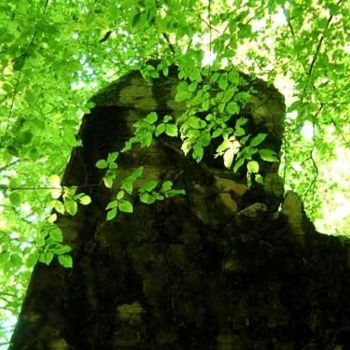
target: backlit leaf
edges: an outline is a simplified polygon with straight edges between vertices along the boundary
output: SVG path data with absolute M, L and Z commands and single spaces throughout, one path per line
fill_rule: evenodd
M 69 255 L 59 255 L 58 258 L 59 263 L 62 267 L 67 268 L 72 268 L 73 264 L 73 260 L 71 256 Z
M 122 212 L 128 213 L 132 213 L 133 211 L 133 207 L 132 203 L 126 200 L 120 200 L 119 204 L 118 205 L 118 209 Z

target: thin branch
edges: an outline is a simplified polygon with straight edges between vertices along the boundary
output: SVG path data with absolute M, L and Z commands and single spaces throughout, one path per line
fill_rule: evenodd
M 287 21 L 287 23 L 293 37 L 295 37 L 295 32 L 292 24 L 287 13 L 285 6 L 282 6 L 282 10 L 285 17 Z
M 104 36 L 99 41 L 99 43 L 102 43 L 108 40 L 111 35 L 113 31 L 111 30 L 107 32 L 106 32 Z
M 314 197 L 315 191 L 317 179 L 319 175 L 319 170 L 316 162 L 313 155 L 313 151 L 315 150 L 316 128 L 317 121 L 316 123 L 316 121 L 318 116 L 321 112 L 324 106 L 325 105 L 321 104 L 318 110 L 312 119 L 313 131 L 313 145 L 308 160 L 311 160 L 313 165 L 314 171 L 314 176 L 303 196 L 305 198 L 310 190 L 312 189 Z M 312 211 L 314 211 L 314 204 L 312 207 Z
M 222 33 L 220 30 L 213 26 L 204 18 L 202 18 L 202 20 L 208 27 L 209 28 L 216 32 L 216 33 L 220 34 L 220 35 L 224 33 L 224 30 Z
M 0 168 L 0 172 L 1 172 L 7 169 L 13 165 L 17 164 L 17 162 L 18 164 L 20 160 L 18 159 Z
M 82 185 L 63 186 L 61 187 L 11 187 L 4 185 L 0 185 L 0 190 L 23 191 L 29 191 L 34 190 L 32 191 L 41 190 L 60 190 L 65 187 L 76 187 L 80 188 L 93 187 L 98 187 L 102 184 L 84 184 Z
M 350 142 L 346 140 L 346 139 L 341 129 L 342 128 L 339 128 L 335 120 L 333 119 L 335 118 L 331 118 L 331 121 L 334 126 L 336 130 L 340 135 L 343 141 L 346 145 L 350 144 Z
M 316 49 L 311 63 L 308 72 L 308 77 L 310 77 L 312 73 L 316 62 L 321 48 L 323 42 L 325 37 L 325 32 L 328 28 L 330 24 L 333 19 L 333 15 L 332 13 L 329 17 L 326 25 L 319 41 Z M 343 0 L 340 0 L 336 3 L 337 7 Z
M 165 40 L 167 43 L 171 52 L 175 55 L 175 49 L 173 45 L 170 41 L 169 36 L 167 35 L 168 34 L 163 32 L 162 35 Z

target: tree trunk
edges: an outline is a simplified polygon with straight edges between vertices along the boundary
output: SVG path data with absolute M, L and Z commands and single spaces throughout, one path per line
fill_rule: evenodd
M 73 247 L 74 267 L 66 270 L 55 261 L 49 266 L 38 263 L 35 268 L 12 340 L 11 349 L 48 350 L 85 349 L 206 349 L 225 350 L 244 349 L 335 349 L 337 345 L 350 344 L 349 330 L 350 320 L 348 296 L 350 292 L 347 243 L 335 238 L 318 234 L 304 214 L 302 203 L 296 194 L 289 191 L 283 200 L 283 186 L 277 175 L 276 165 L 264 164 L 265 185 L 249 189 L 243 184 L 245 176 L 226 171 L 212 156 L 215 150 L 208 149 L 204 162 L 199 164 L 182 154 L 176 141 L 164 136 L 147 149 L 136 148 L 118 158 L 117 180 L 111 191 L 102 184 L 103 171 L 96 168 L 95 163 L 109 153 L 120 149 L 132 133 L 131 125 L 152 111 L 177 116 L 186 108 L 174 99 L 177 82 L 175 67 L 169 77 L 155 80 L 153 86 L 146 83 L 138 73 L 131 73 L 94 97 L 95 107 L 84 119 L 80 131 L 83 147 L 74 149 L 63 179 L 63 186 L 79 185 L 79 190 L 91 195 L 92 204 L 80 208 L 76 217 L 60 216 L 58 222 L 64 233 L 66 242 Z M 136 188 L 150 180 L 171 180 L 176 188 L 184 188 L 187 194 L 146 205 L 133 197 L 134 214 L 121 213 L 113 221 L 106 221 L 106 206 L 118 189 L 121 180 L 138 166 L 144 166 L 143 178 L 136 183 Z M 249 117 L 254 132 L 269 132 L 268 146 L 278 152 L 280 147 L 283 129 L 284 103 L 277 91 L 260 81 L 250 81 L 249 86 L 257 91 L 240 114 Z M 277 209 L 282 202 L 282 211 Z

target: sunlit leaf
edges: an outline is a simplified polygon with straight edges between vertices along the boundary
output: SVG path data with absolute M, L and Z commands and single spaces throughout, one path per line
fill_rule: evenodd
M 21 197 L 19 193 L 15 192 L 11 192 L 9 196 L 9 197 L 11 204 L 17 206 L 21 204 Z
M 100 169 L 104 169 L 108 167 L 108 162 L 106 160 L 102 159 L 96 162 L 96 167 Z
M 251 139 L 250 144 L 250 146 L 255 147 L 262 143 L 265 139 L 266 139 L 267 135 L 266 133 L 259 133 L 258 135 Z
M 172 137 L 176 137 L 178 133 L 177 126 L 174 124 L 166 124 L 165 128 L 165 132 L 168 136 Z
M 62 267 L 67 268 L 71 268 L 73 265 L 73 260 L 71 256 L 69 255 L 59 255 L 58 258 L 59 263 Z
M 67 213 L 73 216 L 77 213 L 78 209 L 78 205 L 74 200 L 68 199 L 64 202 L 65 211 L 66 209 Z
M 251 173 L 258 173 L 259 171 L 259 163 L 256 161 L 249 161 L 247 164 L 247 170 Z
M 120 200 L 119 204 L 118 205 L 118 209 L 122 212 L 128 213 L 132 213 L 133 211 L 133 207 L 132 203 L 126 200 Z
M 83 205 L 87 205 L 91 203 L 91 197 L 87 195 L 82 196 L 79 200 L 79 202 Z
M 273 150 L 265 148 L 263 148 L 258 150 L 259 156 L 260 156 L 262 160 L 269 162 L 279 162 L 279 160 L 277 156 L 276 152 L 273 151 Z
M 62 231 L 58 226 L 54 226 L 53 228 L 49 230 L 49 235 L 54 241 L 61 242 L 63 241 L 63 233 Z
M 107 212 L 107 215 L 106 220 L 109 221 L 113 219 L 117 216 L 118 211 L 116 207 L 112 209 Z
M 225 167 L 227 168 L 231 168 L 232 163 L 236 152 L 234 149 L 230 148 L 226 150 L 223 156 L 224 162 Z

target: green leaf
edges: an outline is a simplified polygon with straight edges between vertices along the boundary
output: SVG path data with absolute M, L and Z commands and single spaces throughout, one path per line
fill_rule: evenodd
M 69 199 L 67 199 L 64 201 L 64 205 L 65 209 L 69 215 L 73 216 L 77 213 L 78 207 L 77 203 L 73 200 Z
M 133 182 L 131 181 L 123 181 L 121 185 L 121 189 L 128 193 L 129 194 L 131 194 L 133 190 Z
M 167 67 L 163 67 L 162 72 L 165 77 L 167 77 L 169 73 L 169 68 Z
M 95 166 L 100 169 L 104 169 L 108 167 L 108 162 L 106 160 L 102 159 L 100 159 L 100 160 L 96 162 Z
M 37 252 L 33 252 L 35 253 L 31 253 L 26 259 L 26 266 L 29 268 L 31 268 L 37 263 L 39 256 Z
M 12 205 L 17 206 L 19 206 L 21 203 L 21 199 L 20 195 L 16 192 L 11 192 L 9 196 L 10 201 Z
M 107 176 L 103 177 L 103 182 L 104 180 L 105 187 L 110 188 L 112 188 L 114 180 L 114 178 L 110 176 Z
M 243 117 L 239 117 L 241 118 L 237 119 L 235 126 L 237 128 L 238 128 L 244 125 L 248 122 L 248 119 Z
M 121 191 L 119 191 L 116 198 L 118 199 L 116 200 L 120 200 L 124 198 L 125 193 L 122 189 Z
M 30 150 L 29 155 L 30 159 L 33 161 L 37 161 L 39 159 L 40 155 L 39 151 L 37 150 L 39 149 L 34 148 Z
M 49 265 L 51 262 L 54 256 L 55 255 L 51 252 L 44 252 L 39 255 L 39 259 L 38 260 L 43 263 L 47 265 Z
M 57 255 L 64 254 L 69 252 L 73 250 L 72 249 L 69 245 L 60 245 L 59 247 L 55 249 L 54 253 Z
M 246 134 L 246 131 L 242 128 L 236 128 L 234 134 L 235 136 L 240 137 Z
M 263 178 L 261 174 L 255 174 L 255 180 L 257 183 L 264 184 L 264 182 Z
M 151 204 L 155 202 L 156 200 L 156 198 L 152 195 L 146 192 L 145 193 L 141 193 L 140 196 L 140 201 L 143 203 L 147 204 Z
M 206 147 L 210 144 L 211 140 L 210 134 L 209 132 L 205 132 L 201 134 L 197 141 L 199 145 L 204 146 L 202 147 Z
M 10 261 L 13 267 L 19 267 L 23 265 L 22 260 L 20 255 L 16 253 L 12 254 L 11 253 L 10 260 Z
M 204 150 L 202 146 L 198 144 L 195 144 L 194 148 L 193 149 L 193 157 L 197 162 L 198 164 L 202 159 L 204 154 Z
M 91 203 L 91 199 L 90 196 L 86 195 L 82 196 L 79 200 L 80 204 L 85 205 L 87 205 Z
M 121 200 L 118 205 L 118 209 L 122 212 L 128 213 L 132 213 L 133 211 L 133 207 L 132 203 L 126 200 Z
M 233 169 L 234 173 L 238 173 L 236 172 L 241 168 L 245 161 L 245 159 L 244 158 L 240 158 L 238 159 L 237 159 L 234 165 Z
M 184 152 L 185 156 L 188 154 L 191 149 L 192 145 L 191 141 L 188 139 L 184 141 L 181 147 L 181 150 Z
M 179 83 L 177 87 L 176 100 L 180 102 L 185 100 L 189 98 L 191 96 L 188 91 L 188 86 L 187 82 L 183 81 Z
M 174 118 L 170 115 L 165 115 L 163 119 L 163 122 L 166 123 L 167 123 L 173 119 Z
M 236 87 L 232 87 L 228 89 L 224 92 L 224 95 L 222 101 L 224 103 L 226 103 L 230 101 L 233 97 L 236 91 Z
M 32 139 L 33 135 L 32 133 L 28 131 L 24 131 L 17 136 L 17 140 L 20 144 L 24 145 L 29 143 Z
M 165 128 L 165 132 L 168 136 L 172 137 L 176 137 L 178 134 L 178 130 L 176 125 L 174 124 L 166 124 Z
M 71 186 L 69 187 L 64 187 L 64 194 L 67 196 L 74 196 L 77 190 L 77 186 Z
M 122 152 L 124 153 L 130 151 L 132 148 L 133 144 L 132 140 L 129 140 L 125 142 L 124 146 L 121 151 Z
M 166 124 L 162 123 L 158 125 L 155 130 L 155 135 L 158 136 L 159 136 L 165 132 L 165 125 Z
M 241 145 L 242 145 L 242 146 L 246 144 L 246 143 L 250 137 L 252 135 L 247 135 L 243 137 L 239 140 Z
M 185 195 L 186 193 L 187 192 L 183 189 L 173 189 L 165 193 L 165 197 L 169 198 L 172 197 L 180 195 Z
M 228 140 L 226 139 L 224 139 L 221 144 L 217 147 L 216 152 L 221 154 L 223 152 L 230 147 L 230 144 Z
M 231 70 L 228 75 L 229 81 L 234 84 L 237 85 L 239 81 L 239 73 L 235 70 Z
M 267 162 L 279 162 L 279 160 L 276 152 L 270 149 L 265 148 L 261 148 L 263 149 L 258 150 L 258 153 L 261 159 Z
M 237 103 L 235 102 L 229 102 L 226 106 L 226 111 L 230 114 L 232 115 L 237 114 L 239 113 L 240 109 Z
M 137 179 L 142 176 L 144 168 L 145 167 L 141 166 L 134 170 L 133 174 L 132 174 L 134 179 Z
M 59 263 L 62 267 L 67 268 L 72 268 L 73 264 L 73 260 L 71 256 L 69 255 L 59 255 L 58 258 Z
M 142 138 L 141 145 L 144 147 L 149 147 L 151 146 L 153 141 L 153 137 L 152 133 L 148 132 L 146 133 L 144 133 Z
M 214 138 L 218 137 L 218 136 L 222 135 L 223 131 L 223 129 L 219 128 L 220 129 L 216 129 L 213 133 L 211 137 Z
M 197 117 L 190 117 L 187 122 L 192 128 L 197 129 L 202 129 L 206 127 L 207 123 L 203 120 Z
M 118 200 L 114 200 L 110 202 L 109 202 L 106 208 L 106 210 L 112 209 L 117 207 L 119 203 Z
M 161 188 L 161 192 L 165 192 L 169 191 L 172 187 L 173 185 L 172 181 L 166 181 L 162 184 Z
M 110 210 L 107 213 L 107 215 L 106 220 L 109 221 L 115 218 L 118 212 L 117 208 L 114 208 Z
M 63 240 L 63 233 L 61 229 L 57 226 L 54 226 L 49 232 L 49 237 L 53 240 L 57 242 L 62 242 Z
M 111 152 L 110 154 L 109 152 L 107 159 L 107 163 L 111 163 L 115 162 L 119 155 L 119 152 Z
M 249 161 L 247 164 L 247 168 L 248 172 L 253 173 L 258 173 L 259 171 L 259 163 L 256 161 Z
M 266 133 L 259 133 L 259 134 L 252 139 L 251 138 L 250 145 L 250 146 L 255 147 L 262 143 L 265 139 L 266 139 L 267 135 Z
M 201 110 L 204 111 L 208 111 L 210 106 L 210 101 L 211 100 L 207 99 L 202 103 Z
M 229 169 L 231 168 L 234 157 L 237 152 L 235 149 L 231 148 L 229 148 L 224 154 L 223 156 L 224 162 L 225 167 Z
M 228 81 L 226 76 L 223 76 L 219 79 L 218 84 L 220 89 L 222 90 L 226 90 L 226 89 L 228 85 Z
M 157 121 L 158 117 L 156 112 L 151 112 L 151 113 L 147 115 L 145 119 L 149 124 L 153 124 Z
M 164 198 L 164 196 L 162 194 L 153 192 L 152 194 L 155 198 L 157 200 L 163 200 Z
M 139 190 L 141 192 L 150 192 L 155 189 L 158 183 L 158 181 L 154 180 L 152 180 L 147 183 L 141 186 Z
M 54 208 L 58 213 L 63 214 L 65 213 L 65 207 L 63 203 L 61 201 L 55 200 L 54 203 L 53 208 L 54 206 Z

